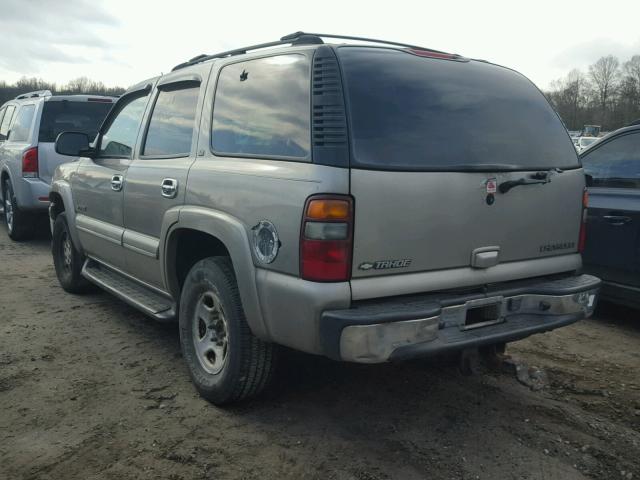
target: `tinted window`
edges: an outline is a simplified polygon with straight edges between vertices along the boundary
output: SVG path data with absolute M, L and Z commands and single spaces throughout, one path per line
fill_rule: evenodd
M 190 153 L 195 120 L 196 107 L 199 90 L 198 85 L 188 88 L 160 90 L 149 124 L 143 155 L 186 155 Z
M 223 68 L 219 76 L 214 107 L 212 129 L 212 145 L 215 152 L 225 154 L 306 158 L 309 154 L 310 146 L 310 83 L 309 62 L 306 56 L 295 54 L 263 58 L 230 65 Z
M 55 142 L 58 135 L 64 131 L 82 132 L 88 135 L 91 140 L 95 137 L 102 122 L 113 105 L 112 103 L 80 101 L 72 101 L 65 100 L 61 101 L 51 101 L 45 102 L 39 130 L 39 142 Z
M 121 108 L 119 112 L 113 120 L 101 138 L 99 156 L 108 157 L 114 157 L 131 158 L 137 135 L 148 97 L 145 96 L 134 99 Z
M 11 129 L 9 140 L 17 142 L 23 142 L 28 140 L 35 110 L 35 105 L 23 105 L 19 110 L 15 121 Z
M 578 166 L 576 152 L 560 120 L 541 93 L 524 77 L 508 69 L 477 61 L 464 62 L 425 58 L 402 51 L 383 48 L 343 47 L 338 50 L 344 74 L 348 99 L 354 164 L 365 167 L 395 170 L 436 170 L 476 168 L 503 169 L 541 169 L 555 167 L 569 168 Z
M 5 114 L 0 125 L 0 139 L 6 140 L 8 131 L 11 124 L 11 121 L 15 110 L 15 106 L 11 105 L 6 108 Z
M 617 137 L 586 153 L 582 158 L 582 163 L 586 173 L 593 178 L 593 186 L 620 188 L 640 188 L 640 133 L 632 133 Z
M 2 123 L 4 115 L 6 108 L 0 108 L 0 125 L 2 125 Z M 0 135 L 0 140 L 2 140 L 2 138 Z

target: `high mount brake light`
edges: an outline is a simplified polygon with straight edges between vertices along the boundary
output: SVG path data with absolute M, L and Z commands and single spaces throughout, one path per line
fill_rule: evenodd
M 32 147 L 25 151 L 22 156 L 22 177 L 33 178 L 38 177 L 39 164 L 38 159 L 38 147 Z
M 336 195 L 319 195 L 310 197 L 306 203 L 303 216 L 300 241 L 300 274 L 303 279 L 321 282 L 338 282 L 350 280 L 351 268 L 353 229 L 353 201 L 350 196 Z
M 421 57 L 438 59 L 457 60 L 461 58 L 458 54 L 451 54 L 442 52 L 438 52 L 427 50 L 412 49 L 410 48 L 405 50 L 407 52 Z
M 582 201 L 582 212 L 578 243 L 578 252 L 583 253 L 585 249 L 586 243 L 586 236 L 588 208 L 588 202 L 589 196 L 587 188 L 584 188 L 583 192 Z

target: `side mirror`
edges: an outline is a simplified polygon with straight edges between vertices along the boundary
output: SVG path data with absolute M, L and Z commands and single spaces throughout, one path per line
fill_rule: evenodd
M 85 156 L 90 153 L 89 138 L 87 134 L 79 132 L 63 132 L 58 135 L 55 144 L 55 150 L 58 154 L 77 157 L 81 156 Z

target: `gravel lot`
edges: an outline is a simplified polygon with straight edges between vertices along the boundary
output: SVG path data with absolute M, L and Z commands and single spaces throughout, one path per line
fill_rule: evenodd
M 640 479 L 640 312 L 602 305 L 594 319 L 510 345 L 507 351 L 520 369 L 520 377 L 505 367 L 465 378 L 452 366 L 423 362 L 376 366 L 347 365 L 287 351 L 276 386 L 261 398 L 223 411 L 200 399 L 192 388 L 180 352 L 176 326 L 159 325 L 104 292 L 75 297 L 62 292 L 54 275 L 46 234 L 32 243 L 12 243 L 0 226 L 0 479 L 274 479 L 289 478 L 374 480 L 379 479 Z M 527 365 L 533 374 L 533 381 L 526 380 Z

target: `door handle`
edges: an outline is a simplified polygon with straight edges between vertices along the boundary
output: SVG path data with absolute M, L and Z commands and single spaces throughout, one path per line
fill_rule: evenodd
M 123 186 L 123 175 L 119 174 L 115 174 L 112 176 L 111 183 L 111 189 L 115 191 L 121 191 Z
M 170 178 L 166 178 L 162 180 L 161 187 L 161 192 L 163 197 L 168 198 L 176 198 L 178 191 L 178 180 Z
M 602 217 L 609 223 L 616 226 L 620 226 L 631 222 L 632 218 L 628 216 L 610 215 L 606 215 Z

